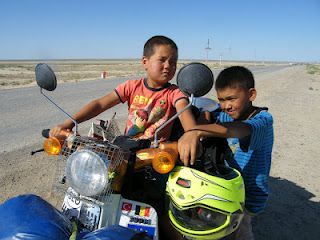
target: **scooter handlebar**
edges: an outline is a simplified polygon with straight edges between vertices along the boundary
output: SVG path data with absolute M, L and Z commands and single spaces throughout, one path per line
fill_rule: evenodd
M 50 129 L 43 129 L 42 132 L 42 136 L 46 138 L 49 138 L 49 135 Z

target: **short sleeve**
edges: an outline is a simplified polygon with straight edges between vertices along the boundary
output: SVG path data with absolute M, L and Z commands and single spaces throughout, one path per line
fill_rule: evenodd
M 261 148 L 262 144 L 264 144 L 268 135 L 269 131 L 273 130 L 272 129 L 273 121 L 272 115 L 266 111 L 263 111 L 258 114 L 252 118 L 249 119 L 243 122 L 250 124 L 252 128 L 252 132 L 250 140 L 249 150 L 255 150 Z
M 143 84 L 143 79 L 136 79 L 132 80 L 129 80 L 121 84 L 117 87 L 116 87 L 115 91 L 119 97 L 120 101 L 123 103 L 129 100 L 129 99 L 132 95 L 132 94 L 139 85 Z
M 189 101 L 188 97 L 183 93 L 180 90 L 176 85 L 172 85 L 170 86 L 174 88 L 174 89 L 171 93 L 170 98 L 171 96 L 171 102 L 174 108 L 175 108 L 175 105 L 178 100 L 183 99 L 187 99 L 185 100 Z

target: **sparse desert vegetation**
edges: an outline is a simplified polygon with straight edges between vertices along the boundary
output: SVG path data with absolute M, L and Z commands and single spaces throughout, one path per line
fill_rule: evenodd
M 141 76 L 145 75 L 145 71 L 141 64 L 141 59 L 119 59 L 109 60 L 32 60 L 0 61 L 0 89 L 5 89 L 34 86 L 35 84 L 35 75 L 34 70 L 37 64 L 41 62 L 47 63 L 54 71 L 59 83 L 96 80 L 102 77 L 101 76 L 102 72 L 106 72 L 106 79 L 135 76 Z M 177 71 L 184 65 L 191 62 L 202 62 L 212 69 L 223 68 L 234 65 L 241 65 L 248 66 L 253 65 L 257 66 L 259 63 L 249 62 L 226 62 L 198 60 L 179 60 L 177 66 Z M 264 65 L 271 64 L 282 64 L 280 63 L 263 63 Z

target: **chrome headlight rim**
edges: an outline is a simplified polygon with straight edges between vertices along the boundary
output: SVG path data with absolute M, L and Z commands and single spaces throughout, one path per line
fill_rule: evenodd
M 110 164 L 108 157 L 104 154 L 95 152 L 93 148 L 86 147 L 78 150 L 73 153 L 68 157 L 65 168 L 66 180 L 69 186 L 75 190 L 78 193 L 82 195 L 91 197 L 101 195 L 106 191 L 109 182 L 109 178 L 108 169 Z

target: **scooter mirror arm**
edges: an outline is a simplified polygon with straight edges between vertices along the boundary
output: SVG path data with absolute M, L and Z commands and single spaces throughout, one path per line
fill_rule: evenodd
M 163 124 L 163 125 L 158 128 L 155 132 L 153 147 L 156 148 L 157 148 L 159 144 L 157 140 L 157 133 L 160 131 L 171 122 L 177 118 L 181 113 L 187 109 L 193 104 L 194 98 L 194 94 L 191 94 L 189 101 L 190 99 L 190 101 L 188 105 L 179 112 L 177 113 Z
M 57 108 L 63 113 L 70 119 L 72 120 L 75 125 L 75 132 L 74 132 L 76 136 L 78 133 L 78 125 L 76 121 L 67 113 L 56 104 L 50 99 L 42 92 L 42 88 L 40 88 L 40 92 L 43 97 L 53 105 Z

